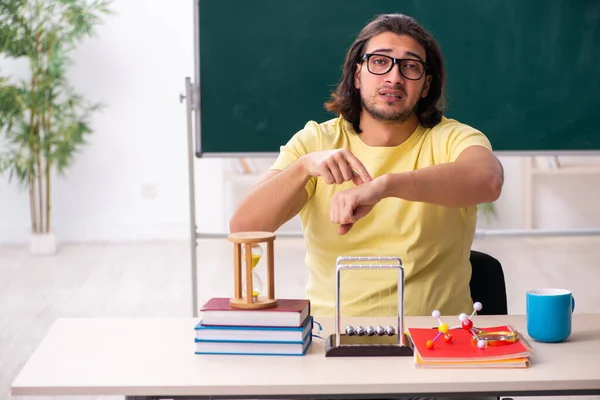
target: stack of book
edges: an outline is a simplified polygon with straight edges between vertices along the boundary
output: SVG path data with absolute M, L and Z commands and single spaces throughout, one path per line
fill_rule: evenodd
M 453 329 L 448 332 L 453 336 L 451 342 L 446 342 L 443 336 L 436 341 L 433 348 L 427 348 L 426 342 L 433 339 L 437 333 L 437 329 L 417 328 L 408 328 L 409 335 L 414 347 L 415 366 L 419 368 L 525 368 L 529 366 L 530 358 L 533 354 L 533 350 L 524 337 L 510 325 L 484 328 L 484 332 L 511 332 L 516 334 L 516 341 L 506 341 L 487 342 L 485 348 L 479 348 L 471 333 L 463 329 Z
M 310 315 L 310 300 L 298 299 L 278 299 L 276 308 L 244 310 L 229 307 L 229 298 L 211 298 L 200 310 L 202 314 L 200 322 L 195 326 L 195 334 L 196 354 L 220 354 L 285 355 L 304 355 L 312 342 L 312 335 L 313 321 Z

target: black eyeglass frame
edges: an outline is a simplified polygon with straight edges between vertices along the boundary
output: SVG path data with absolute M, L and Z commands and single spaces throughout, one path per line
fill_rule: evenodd
M 429 72 L 429 67 L 427 63 L 421 60 L 413 58 L 395 58 L 387 55 L 375 53 L 367 53 L 363 55 L 362 60 L 367 62 L 367 69 L 371 74 L 376 75 L 384 75 L 390 72 L 397 63 L 399 71 L 401 75 L 405 78 L 409 80 L 420 80 L 423 76 Z M 403 61 L 414 61 L 422 64 L 424 68 L 421 75 L 417 78 L 410 78 L 404 75 L 402 71 L 401 64 L 399 64 Z M 370 70 L 369 65 L 369 59 L 373 56 L 378 56 L 387 58 L 391 60 L 390 68 L 386 71 L 382 73 L 375 73 Z

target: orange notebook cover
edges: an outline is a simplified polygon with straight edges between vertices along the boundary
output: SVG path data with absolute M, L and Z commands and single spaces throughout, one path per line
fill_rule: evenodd
M 462 362 L 456 361 L 450 361 L 438 362 L 432 361 L 424 362 L 419 356 L 417 352 L 415 355 L 415 363 L 416 367 L 425 368 L 478 368 L 476 369 L 485 368 L 527 368 L 529 365 L 529 357 L 518 358 L 501 360 L 483 361 L 466 361 Z
M 427 340 L 433 340 L 438 333 L 437 329 L 425 328 L 408 328 L 409 335 L 414 345 L 416 360 L 420 359 L 423 363 L 436 362 L 441 362 L 445 363 L 454 362 L 473 362 L 506 360 L 530 357 L 533 353 L 532 349 L 519 332 L 517 342 L 493 346 L 489 345 L 482 349 L 478 347 L 476 342 L 472 340 L 472 336 L 471 332 L 461 328 L 449 330 L 454 340 L 449 343 L 445 342 L 443 336 L 438 338 L 433 349 L 427 349 L 426 344 Z M 488 332 L 501 331 L 515 331 L 513 327 L 508 325 L 480 328 Z

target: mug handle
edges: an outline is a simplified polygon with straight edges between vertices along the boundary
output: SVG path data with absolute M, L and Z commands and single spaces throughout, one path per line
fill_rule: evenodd
M 575 299 L 573 295 L 572 296 L 572 313 L 574 312 L 575 306 Z

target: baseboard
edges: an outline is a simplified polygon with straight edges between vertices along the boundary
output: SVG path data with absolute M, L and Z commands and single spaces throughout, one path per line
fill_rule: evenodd
M 185 224 L 129 225 L 125 224 L 119 225 L 114 224 L 108 225 L 87 225 L 84 222 L 80 225 L 64 226 L 57 227 L 55 231 L 59 243 L 76 242 L 106 242 L 164 240 L 188 240 L 190 237 L 190 226 Z M 0 227 L 0 244 L 26 244 L 29 240 L 30 231 L 29 227 Z

